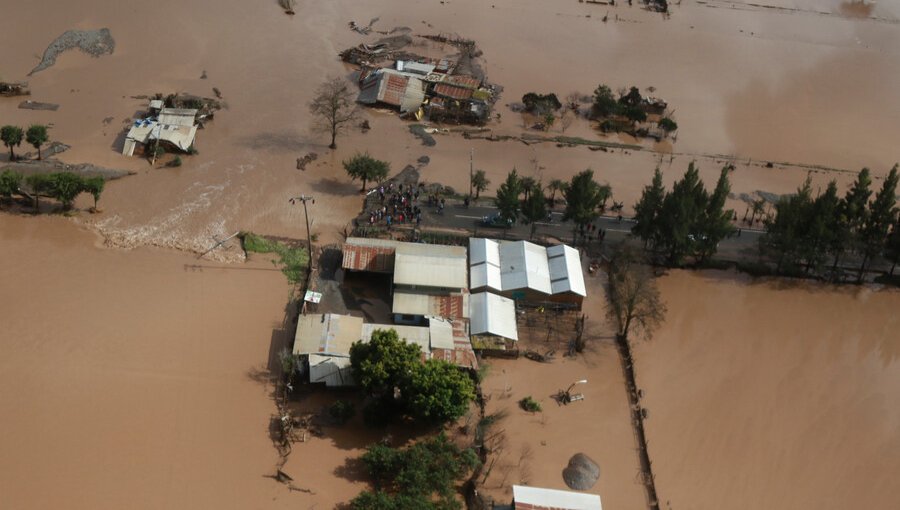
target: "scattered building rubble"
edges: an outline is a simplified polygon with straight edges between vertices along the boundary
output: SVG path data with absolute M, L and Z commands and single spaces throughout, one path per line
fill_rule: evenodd
M 197 129 L 203 128 L 203 122 L 214 119 L 214 112 L 222 107 L 222 103 L 216 99 L 206 98 L 184 94 L 164 96 L 157 94 L 150 100 L 146 116 L 133 121 L 128 130 L 123 148 L 122 154 L 128 156 L 150 154 L 149 145 L 154 142 L 168 152 L 192 153 Z
M 486 82 L 480 67 L 475 61 L 481 54 L 473 41 L 437 35 L 417 36 L 422 38 L 459 48 L 460 54 L 454 57 L 429 58 L 403 50 L 412 42 L 412 35 L 402 34 L 384 38 L 372 44 L 362 44 L 344 51 L 340 55 L 343 61 L 360 67 L 359 83 L 360 89 L 358 101 L 363 104 L 398 110 L 402 117 L 418 120 L 427 119 L 432 121 L 480 125 L 488 120 L 494 103 L 501 89 Z
M 29 88 L 27 82 L 0 82 L 0 96 L 7 97 L 30 95 L 31 93 Z

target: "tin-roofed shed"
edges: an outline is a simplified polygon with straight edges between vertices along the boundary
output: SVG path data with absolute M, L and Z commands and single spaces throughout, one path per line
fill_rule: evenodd
M 569 491 L 514 485 L 513 490 L 513 500 L 514 510 L 602 510 L 601 500 L 599 495 L 581 493 Z

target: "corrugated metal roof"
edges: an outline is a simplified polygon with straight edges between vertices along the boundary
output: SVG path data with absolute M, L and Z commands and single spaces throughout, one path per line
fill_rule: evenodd
M 586 290 L 581 262 L 579 252 L 575 249 L 566 245 L 556 245 L 546 249 L 548 257 L 550 272 L 552 293 L 556 294 L 564 292 L 572 292 L 582 296 L 586 296 Z
M 342 268 L 350 270 L 387 273 L 393 272 L 394 267 L 394 254 L 395 250 L 393 247 L 379 246 L 368 246 L 357 244 L 352 244 L 346 243 L 343 248 L 343 252 Z
M 497 241 L 480 238 L 470 238 L 469 243 L 470 288 L 475 289 L 486 287 L 492 288 L 499 291 L 502 290 L 502 283 L 500 267 L 500 259 L 499 244 Z
M 443 294 L 435 294 L 419 291 L 401 289 L 394 291 L 392 305 L 392 313 L 396 314 L 419 315 L 425 316 L 427 315 L 448 318 L 468 317 L 468 293 L 466 289 L 459 293 Z
M 158 115 L 158 120 L 160 124 L 167 125 L 171 125 L 189 127 L 193 126 L 195 122 L 195 118 L 198 110 L 194 109 L 163 108 Z
M 444 82 L 435 84 L 434 91 L 435 94 L 453 99 L 462 100 L 466 100 L 472 97 L 474 90 L 469 88 Z
M 602 510 L 600 495 L 587 494 L 560 490 L 514 485 L 513 494 L 515 510 Z
M 396 249 L 394 275 L 394 284 L 421 287 L 434 287 L 456 289 L 462 289 L 468 286 L 467 279 L 466 249 L 462 247 L 408 243 L 401 243 Z
M 402 113 L 418 109 L 424 100 L 424 86 L 422 80 L 417 77 L 412 77 L 410 73 L 403 73 L 389 69 L 379 69 L 366 76 L 360 84 L 360 93 L 356 101 L 366 104 L 382 103 L 399 107 Z
M 424 75 L 427 75 L 435 70 L 436 66 L 432 64 L 422 63 L 411 61 L 397 61 L 397 70 Z
M 308 357 L 310 373 L 309 374 L 309 381 L 312 383 L 324 383 L 329 387 L 355 386 L 355 381 L 352 376 L 351 366 L 349 357 L 328 356 L 313 354 Z
M 483 292 L 470 295 L 470 335 L 477 335 L 489 334 L 514 340 L 518 340 L 516 319 L 514 302 L 507 298 L 488 292 Z
M 444 83 L 447 83 L 461 87 L 468 88 L 473 90 L 478 88 L 481 84 L 481 80 L 473 76 L 467 75 L 448 75 L 444 81 Z
M 458 319 L 451 322 L 453 339 L 453 349 L 448 349 L 432 346 L 432 357 L 435 359 L 441 359 L 455 364 L 460 367 L 477 370 L 478 366 L 478 362 L 469 338 L 468 329 L 468 321 Z
M 546 250 L 542 247 L 526 241 L 500 243 L 500 265 L 503 290 L 531 289 L 547 294 L 552 294 L 551 282 Z
M 572 292 L 586 297 L 586 290 L 579 252 L 575 249 L 566 245 L 558 245 L 546 248 L 524 241 L 502 242 L 486 239 L 471 238 L 470 243 L 470 288 L 475 289 L 486 287 L 499 291 L 510 291 L 529 289 L 547 294 L 556 294 L 566 292 Z
M 126 140 L 132 140 L 139 143 L 146 144 L 154 140 L 158 139 L 172 144 L 184 151 L 188 151 L 195 138 L 197 128 L 193 125 L 186 126 L 170 124 L 163 124 L 156 121 L 145 120 L 143 121 L 135 121 L 126 136 Z
M 348 356 L 352 343 L 361 339 L 361 331 L 364 319 L 347 315 L 329 314 L 300 315 L 294 340 L 293 353 L 297 355 L 320 354 L 327 355 Z

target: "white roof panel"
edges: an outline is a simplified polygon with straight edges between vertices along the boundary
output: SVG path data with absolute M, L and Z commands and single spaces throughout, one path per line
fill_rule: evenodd
M 513 498 L 516 505 L 530 505 L 526 508 L 538 510 L 602 510 L 600 495 L 587 494 L 569 491 L 514 485 L 513 490 Z
M 470 265 L 475 265 L 487 262 L 496 266 L 500 266 L 500 259 L 499 244 L 497 241 L 483 238 L 469 238 L 469 261 Z
M 507 298 L 488 292 L 471 294 L 469 301 L 470 305 L 470 335 L 489 334 L 518 341 L 516 319 L 514 302 Z
M 429 318 L 430 346 L 433 349 L 442 349 L 453 350 L 455 347 L 453 335 L 453 328 L 452 323 L 448 320 L 433 316 Z
M 527 288 L 548 294 L 552 293 L 550 274 L 546 250 L 542 247 L 526 241 L 518 241 L 514 242 L 505 242 L 500 245 L 500 263 L 502 286 L 503 291 L 522 289 Z
M 396 247 L 394 278 L 394 283 L 400 285 L 410 285 L 420 287 L 436 287 L 458 289 L 466 288 L 468 284 L 466 261 L 466 251 L 464 247 L 448 247 L 444 246 L 406 243 Z
M 581 262 L 579 252 L 575 249 L 566 245 L 558 245 L 547 248 L 547 252 L 550 271 L 552 293 L 556 294 L 564 292 L 572 292 L 582 296 L 586 296 L 586 290 Z

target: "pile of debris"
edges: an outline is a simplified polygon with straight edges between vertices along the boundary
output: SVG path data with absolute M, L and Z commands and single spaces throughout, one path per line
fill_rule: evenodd
M 433 58 L 420 55 L 405 50 L 414 40 L 404 27 L 402 33 L 382 38 L 371 44 L 364 43 L 340 52 L 342 61 L 360 67 L 359 79 L 360 93 L 357 101 L 362 104 L 396 110 L 404 117 L 419 120 L 464 124 L 482 125 L 490 118 L 491 110 L 501 91 L 499 87 L 488 83 L 478 60 L 482 54 L 473 40 L 442 35 L 414 36 L 458 48 L 459 54 Z M 352 22 L 351 28 L 364 33 L 366 29 Z
M 123 147 L 123 156 L 147 155 L 154 159 L 161 152 L 177 152 L 195 154 L 194 141 L 197 129 L 202 129 L 205 122 L 213 119 L 215 112 L 224 106 L 219 100 L 186 94 L 172 94 L 165 96 L 157 93 L 149 102 L 146 114 L 135 120 L 129 127 Z M 151 144 L 156 144 L 153 148 L 149 148 Z M 142 99 L 147 96 L 137 96 Z
M 0 96 L 7 97 L 30 95 L 31 93 L 29 88 L 27 82 L 13 82 L 9 83 L 5 82 L 0 82 Z

